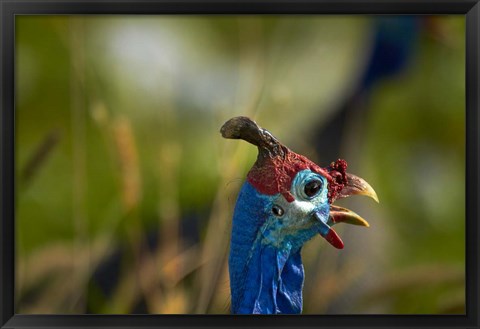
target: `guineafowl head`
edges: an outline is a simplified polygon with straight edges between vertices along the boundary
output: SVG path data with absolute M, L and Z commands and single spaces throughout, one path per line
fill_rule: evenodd
M 236 117 L 227 121 L 221 128 L 222 137 L 233 139 L 242 139 L 258 147 L 258 157 L 239 193 L 234 211 L 229 259 L 231 298 L 231 311 L 235 314 L 293 314 L 302 312 L 302 293 L 304 278 L 304 271 L 300 253 L 303 245 L 318 234 L 336 248 L 343 249 L 344 243 L 332 228 L 335 223 L 342 222 L 364 226 L 368 226 L 367 222 L 357 214 L 345 208 L 333 205 L 334 200 L 356 194 L 367 195 L 378 201 L 376 194 L 369 184 L 362 179 L 346 172 L 347 162 L 340 159 L 323 168 L 303 156 L 292 151 L 282 144 L 269 132 L 258 125 L 247 117 Z

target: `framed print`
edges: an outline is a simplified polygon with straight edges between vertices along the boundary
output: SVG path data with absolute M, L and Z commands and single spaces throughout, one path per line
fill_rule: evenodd
M 1 1 L 1 186 L 0 321 L 2 328 L 51 327 L 322 327 L 419 327 L 479 328 L 478 318 L 479 74 L 479 1 L 260 1 L 245 3 L 230 1 L 121 1 Z

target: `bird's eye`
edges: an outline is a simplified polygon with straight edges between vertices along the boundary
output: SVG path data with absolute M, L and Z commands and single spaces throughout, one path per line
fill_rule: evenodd
M 322 186 L 322 182 L 319 180 L 315 180 L 312 180 L 307 183 L 304 188 L 304 192 L 307 197 L 311 198 L 318 194 Z
M 277 205 L 273 205 L 272 209 L 272 213 L 276 216 L 279 217 L 283 216 L 284 212 L 283 208 L 281 208 L 281 207 Z

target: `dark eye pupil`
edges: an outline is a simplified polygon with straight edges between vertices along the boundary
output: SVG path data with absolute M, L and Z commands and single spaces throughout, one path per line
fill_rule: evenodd
M 314 180 L 307 183 L 304 188 L 304 191 L 307 197 L 312 197 L 316 195 L 321 188 L 321 182 L 317 180 Z

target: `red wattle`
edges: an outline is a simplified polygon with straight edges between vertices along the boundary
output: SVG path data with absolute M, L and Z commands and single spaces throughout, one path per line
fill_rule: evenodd
M 344 248 L 344 244 L 340 237 L 338 235 L 333 229 L 330 229 L 326 236 L 324 238 L 333 246 L 338 249 L 342 249 Z

